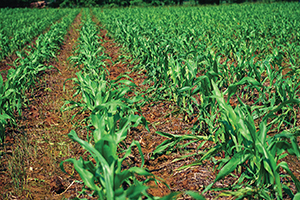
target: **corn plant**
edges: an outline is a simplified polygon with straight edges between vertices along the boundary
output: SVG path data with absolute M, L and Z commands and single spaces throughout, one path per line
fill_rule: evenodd
M 52 66 L 47 66 L 43 64 L 51 58 L 55 58 L 55 53 L 63 41 L 63 37 L 66 33 L 68 27 L 79 11 L 74 10 L 69 16 L 63 19 L 61 23 L 56 24 L 51 27 L 49 31 L 43 35 L 40 35 L 38 39 L 34 48 L 27 52 L 15 52 L 19 58 L 14 62 L 15 68 L 8 69 L 6 80 L 4 83 L 3 81 L 2 75 L 0 81 L 0 92 L 1 98 L 0 110 L 1 122 L 0 126 L 1 132 L 0 134 L 1 140 L 2 143 L 4 138 L 5 125 L 9 122 L 13 123 L 14 121 L 15 112 L 18 112 L 19 116 L 21 113 L 21 109 L 26 99 L 25 92 L 31 90 L 35 84 L 42 72 L 43 72 L 47 69 L 54 67 Z
M 127 49 L 133 56 L 133 61 L 138 65 L 133 69 L 145 71 L 147 76 L 145 83 L 150 85 L 146 93 L 151 101 L 167 100 L 176 102 L 176 109 L 185 114 L 185 121 L 189 118 L 196 118 L 193 130 L 193 135 L 176 135 L 159 132 L 157 133 L 168 138 L 153 151 L 154 155 L 186 147 L 180 142 L 187 141 L 186 145 L 196 141 L 202 141 L 199 148 L 208 140 L 215 142 L 215 146 L 201 153 L 203 157 L 191 165 L 182 168 L 200 164 L 203 160 L 212 159 L 218 153 L 222 153 L 224 157 L 216 162 L 219 172 L 214 182 L 207 187 L 205 191 L 210 190 L 215 182 L 234 172 L 238 176 L 238 180 L 231 186 L 232 191 L 225 191 L 221 195 L 227 195 L 263 199 L 284 199 L 284 193 L 295 199 L 300 194 L 293 194 L 287 186 L 281 181 L 283 176 L 289 176 L 293 181 L 299 193 L 299 182 L 289 169 L 286 163 L 280 160 L 290 153 L 299 157 L 299 150 L 296 140 L 298 136 L 297 115 L 299 108 L 299 82 L 296 77 L 299 72 L 299 4 L 282 2 L 271 4 L 253 4 L 222 6 L 218 7 L 152 8 L 111 9 L 110 10 L 94 8 L 93 11 L 113 38 L 125 45 Z M 276 134 L 272 137 L 267 134 L 277 128 Z M 281 174 L 279 170 L 285 170 L 287 174 Z
M 121 111 L 116 104 L 112 105 L 108 108 L 103 108 L 91 114 L 92 125 L 95 129 L 92 134 L 94 140 L 92 144 L 82 140 L 77 136 L 75 131 L 70 131 L 69 136 L 70 138 L 77 142 L 90 153 L 96 164 L 91 161 L 84 161 L 82 157 L 78 160 L 74 159 L 68 159 L 64 162 L 72 162 L 76 171 L 77 171 L 87 187 L 93 191 L 100 199 L 140 199 L 144 196 L 150 197 L 146 192 L 147 187 L 143 184 L 152 179 L 147 179 L 143 182 L 138 181 L 134 175 L 139 175 L 153 177 L 153 175 L 142 168 L 144 163 L 144 160 L 140 145 L 137 141 L 133 141 L 129 147 L 122 150 L 123 156 L 119 157 L 120 152 L 118 150 L 120 143 L 126 138 L 128 129 L 133 125 L 137 126 L 141 120 L 141 117 L 136 115 L 120 116 Z M 132 167 L 128 169 L 122 169 L 122 164 L 127 157 L 131 154 L 131 150 L 134 146 L 138 147 L 142 162 L 141 167 Z M 62 161 L 61 166 L 62 170 L 65 172 Z
M 9 14 L 10 18 L 3 13 L 4 18 L 1 19 L 2 25 L 0 29 L 0 33 L 1 37 L 0 46 L 1 53 L 0 54 L 0 60 L 11 54 L 15 51 L 25 46 L 25 44 L 31 41 L 35 37 L 42 33 L 44 30 L 50 26 L 56 21 L 60 19 L 67 14 L 71 10 L 57 10 L 53 9 L 41 10 L 35 10 L 37 9 L 32 10 L 24 9 L 23 12 L 19 8 L 18 12 Z M 1 11 L 0 15 L 2 15 Z
M 96 27 L 94 22 L 89 18 L 87 18 L 81 30 L 79 39 L 78 40 L 78 44 L 79 42 L 78 48 L 73 52 L 77 55 L 70 57 L 70 59 L 74 64 L 74 66 L 76 66 L 80 69 L 86 73 L 88 73 L 96 77 L 100 74 L 104 72 L 105 72 L 106 63 L 102 60 L 109 59 L 111 59 L 109 57 L 104 54 L 103 49 L 99 42 L 100 37 L 97 35 L 98 31 Z M 84 67 L 81 68 L 82 64 Z
M 279 3 L 270 5 L 247 5 L 212 8 L 213 7 L 189 8 L 154 9 L 149 8 L 116 10 L 93 10 L 114 38 L 125 45 L 134 56 L 134 60 L 138 61 L 139 65 L 134 68 L 146 70 L 148 79 L 145 83 L 152 85 L 147 92 L 155 100 L 167 99 L 177 102 L 178 108 L 190 117 L 197 113 L 195 97 L 197 89 L 192 92 L 192 87 L 197 85 L 196 78 L 200 75 L 214 74 L 214 82 L 218 76 L 218 85 L 225 88 L 240 81 L 246 77 L 253 77 L 262 85 L 271 83 L 270 87 L 260 90 L 260 98 L 255 100 L 257 104 L 263 104 L 269 106 L 264 110 L 270 110 L 273 99 L 266 97 L 277 89 L 272 85 L 275 77 L 279 77 L 283 69 L 282 62 L 289 60 L 294 71 L 297 70 L 296 59 L 299 54 L 296 47 L 300 43 L 296 40 L 299 27 L 296 14 L 282 11 L 288 8 L 293 10 L 297 13 L 298 4 Z M 274 9 L 277 11 L 261 14 L 266 8 L 270 10 Z M 244 93 L 253 92 L 253 88 L 245 91 L 239 91 Z M 276 66 L 280 69 L 275 70 Z
M 14 118 L 13 113 L 14 115 L 14 110 L 13 108 L 17 107 L 17 106 L 13 104 L 17 102 L 14 101 L 15 97 L 15 90 L 13 89 L 5 88 L 9 85 L 7 84 L 3 84 L 3 79 L 1 75 L 0 78 L 0 122 L 0 143 L 2 143 L 4 142 L 5 132 L 5 127 L 10 119 L 12 123 L 13 121 L 14 123 Z
M 133 88 L 137 86 L 128 80 L 117 80 L 110 82 L 101 79 L 96 80 L 91 78 L 92 77 L 86 74 L 82 74 L 82 72 L 76 73 L 77 77 L 72 79 L 76 85 L 75 87 L 76 91 L 73 96 L 82 95 L 82 99 L 83 103 L 74 101 L 66 101 L 62 109 L 64 111 L 73 109 L 77 107 L 81 108 L 73 117 L 73 119 L 78 114 L 82 113 L 86 111 L 90 111 L 92 112 L 99 107 L 104 107 L 109 106 L 113 102 L 126 102 L 128 105 L 122 104 L 126 109 L 132 113 L 140 111 L 135 108 L 135 104 L 141 100 L 141 96 L 138 96 L 129 100 L 125 96 L 127 93 L 132 91 L 131 87 Z M 129 104 L 133 106 L 128 107 Z
M 127 93 L 132 91 L 132 87 L 133 88 L 137 86 L 128 80 L 119 80 L 122 79 L 130 79 L 129 76 L 123 75 L 114 80 L 107 80 L 107 76 L 108 72 L 104 67 L 106 67 L 105 63 L 102 61 L 103 57 L 97 55 L 101 53 L 103 55 L 103 49 L 100 47 L 97 34 L 97 28 L 96 30 L 95 25 L 91 20 L 89 14 L 85 23 L 82 28 L 81 32 L 81 36 L 79 39 L 79 48 L 75 51 L 76 55 L 70 58 L 74 63 L 75 61 L 75 66 L 83 65 L 81 72 L 76 73 L 77 78 L 72 78 L 76 86 L 75 87 L 76 93 L 72 96 L 82 95 L 83 103 L 79 102 L 71 101 L 66 101 L 63 110 L 68 110 L 73 109 L 76 107 L 80 107 L 82 108 L 78 113 L 73 116 L 73 118 L 78 114 L 83 112 L 87 110 L 94 111 L 97 107 L 109 105 L 112 101 L 124 101 L 133 105 L 142 99 L 139 96 L 130 100 L 124 97 Z M 135 110 L 132 110 L 131 113 L 135 112 Z M 67 107 L 65 106 L 70 105 Z
M 221 129 L 216 133 L 216 137 L 219 137 L 221 142 L 204 154 L 201 161 L 211 157 L 218 152 L 224 152 L 225 157 L 217 161 L 219 165 L 220 170 L 214 182 L 207 187 L 203 192 L 207 191 L 212 187 L 214 183 L 228 175 L 235 170 L 239 174 L 239 178 L 232 189 L 236 189 L 238 192 L 226 192 L 234 196 L 270 199 L 278 198 L 283 199 L 283 190 L 293 198 L 294 196 L 288 187 L 282 183 L 281 178 L 285 176 L 280 173 L 280 168 L 284 169 L 292 179 L 296 186 L 298 193 L 300 188 L 300 183 L 290 170 L 286 162 L 279 160 L 290 154 L 300 157 L 300 150 L 296 138 L 300 135 L 298 131 L 292 132 L 288 131 L 284 131 L 272 137 L 267 135 L 268 128 L 265 121 L 260 122 L 258 132 L 248 107 L 246 106 L 233 108 L 225 102 L 224 97 L 214 83 L 212 83 L 214 88 L 214 95 L 219 105 L 222 114 L 220 120 L 223 125 Z M 247 180 L 245 184 L 244 180 Z
M 81 94 L 82 98 L 81 102 L 67 101 L 66 105 L 71 104 L 65 109 L 72 109 L 75 107 L 82 107 L 82 111 L 89 110 L 90 115 L 87 119 L 88 129 L 91 133 L 92 138 L 88 137 L 88 142 L 79 138 L 74 130 L 67 135 L 76 142 L 77 142 L 91 154 L 89 158 L 86 162 L 82 157 L 78 160 L 71 158 L 61 163 L 61 169 L 65 172 L 63 165 L 64 162 L 69 162 L 73 163 L 75 169 L 79 174 L 85 185 L 100 199 L 141 199 L 145 197 L 151 199 L 155 198 L 146 192 L 148 187 L 145 184 L 149 181 L 156 180 L 152 174 L 143 168 L 144 160 L 140 145 L 137 141 L 133 141 L 128 147 L 123 141 L 126 139 L 128 131 L 131 127 L 135 127 L 141 124 L 148 128 L 147 123 L 144 117 L 137 114 L 138 110 L 131 105 L 142 99 L 138 97 L 129 98 L 125 95 L 131 91 L 131 87 L 136 87 L 130 80 L 120 80 L 123 76 L 113 81 L 108 80 L 104 71 L 100 77 L 90 72 L 89 68 L 97 69 L 98 65 L 92 66 L 99 61 L 88 64 L 84 64 L 90 60 L 88 56 L 84 56 L 79 59 L 74 59 L 83 64 L 83 70 L 77 73 L 77 78 L 72 79 L 76 84 L 75 88 L 76 90 L 75 95 Z M 141 159 L 141 167 L 132 167 L 128 169 L 123 169 L 123 163 L 131 153 L 134 146 L 138 148 Z M 93 27 L 90 24 L 90 17 L 88 14 L 86 21 L 87 25 L 83 25 L 82 38 L 86 38 L 88 34 Z M 80 40 L 79 45 L 86 45 L 97 46 L 97 43 L 90 43 L 86 40 Z M 99 48 L 90 47 L 86 49 L 92 53 Z M 136 177 L 137 175 L 146 177 L 144 181 L 139 181 Z M 100 70 L 105 71 L 101 66 Z M 174 194 L 169 195 L 170 199 Z M 101 59 L 101 57 L 96 57 L 96 59 Z

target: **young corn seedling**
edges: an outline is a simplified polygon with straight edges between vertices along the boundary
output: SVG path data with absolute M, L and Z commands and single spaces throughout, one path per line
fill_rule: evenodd
M 226 192 L 220 195 L 230 194 L 234 196 L 237 195 L 245 197 L 272 199 L 276 198 L 283 199 L 283 189 L 293 199 L 294 195 L 288 187 L 280 179 L 286 175 L 280 174 L 280 168 L 285 170 L 292 179 L 296 186 L 299 193 L 300 183 L 290 170 L 285 162 L 279 160 L 290 154 L 300 156 L 300 151 L 296 139 L 299 134 L 298 132 L 294 132 L 285 131 L 272 137 L 267 135 L 268 130 L 265 119 L 260 123 L 258 131 L 255 125 L 254 121 L 246 105 L 242 107 L 237 106 L 234 110 L 229 104 L 225 103 L 224 97 L 214 83 L 212 82 L 214 89 L 214 95 L 219 105 L 220 110 L 222 114 L 220 119 L 224 127 L 217 132 L 221 142 L 207 152 L 201 159 L 202 160 L 212 157 L 215 153 L 224 151 L 225 157 L 217 161 L 220 169 L 214 182 L 209 185 L 203 192 L 210 190 L 214 183 L 215 183 L 236 170 L 239 177 L 238 181 L 234 185 L 232 189 L 236 189 L 238 192 Z
M 77 73 L 77 78 L 72 79 L 76 84 L 76 91 L 74 95 L 82 94 L 82 102 L 67 101 L 65 105 L 70 104 L 72 105 L 65 109 L 71 109 L 75 107 L 82 107 L 82 111 L 89 110 L 88 125 L 92 136 L 88 142 L 79 138 L 74 130 L 68 134 L 70 138 L 77 142 L 85 149 L 89 152 L 90 156 L 88 160 L 84 160 L 82 157 L 78 160 L 72 158 L 66 160 L 61 163 L 61 169 L 65 172 L 63 162 L 69 162 L 73 163 L 75 169 L 79 174 L 85 185 L 100 199 L 141 199 L 145 198 L 152 199 L 154 198 L 145 191 L 149 188 L 145 185 L 148 181 L 155 180 L 153 175 L 143 168 L 144 160 L 140 144 L 135 140 L 128 146 L 123 142 L 126 138 L 130 128 L 143 124 L 149 131 L 145 118 L 136 114 L 137 110 L 132 106 L 142 98 L 136 97 L 129 99 L 125 95 L 132 90 L 130 89 L 137 86 L 128 80 L 119 80 L 128 77 L 122 76 L 113 81 L 106 80 L 106 76 L 94 76 L 93 74 L 87 73 L 88 69 L 82 71 Z M 141 167 L 132 167 L 124 170 L 123 163 L 129 156 L 135 146 L 138 148 L 141 159 Z M 146 177 L 144 181 L 138 181 L 137 175 Z M 88 68 L 92 65 L 84 65 L 83 68 Z M 79 61 L 84 63 L 87 57 Z M 88 33 L 88 31 L 83 31 L 83 33 Z
M 1 145 L 4 141 L 5 137 L 5 127 L 8 123 L 9 119 L 12 124 L 14 121 L 14 117 L 13 113 L 15 109 L 16 109 L 18 104 L 16 106 L 15 104 L 19 101 L 14 101 L 16 96 L 15 93 L 16 92 L 14 89 L 10 88 L 5 88 L 9 85 L 5 84 L 3 84 L 3 79 L 1 75 L 0 77 L 0 141 Z
M 147 178 L 144 182 L 139 182 L 135 175 L 150 177 L 154 176 L 143 168 L 144 160 L 140 145 L 137 141 L 133 141 L 130 146 L 119 152 L 120 143 L 124 140 L 130 127 L 139 125 L 143 121 L 143 118 L 137 115 L 122 116 L 119 114 L 124 113 L 119 109 L 117 104 L 113 104 L 109 107 L 103 107 L 98 109 L 91 114 L 91 125 L 95 128 L 92 134 L 93 141 L 92 144 L 82 140 L 78 137 L 75 131 L 69 132 L 69 137 L 80 144 L 84 148 L 88 151 L 95 162 L 95 165 L 91 160 L 85 161 L 82 157 L 78 160 L 74 159 L 68 159 L 63 162 L 72 162 L 76 171 L 77 171 L 87 187 L 91 190 L 101 199 L 140 199 L 144 196 L 151 198 L 151 196 L 146 193 L 147 186 L 145 186 L 145 182 L 152 180 Z M 122 164 L 127 157 L 131 154 L 131 150 L 134 146 L 138 147 L 142 162 L 140 167 L 132 167 L 128 169 L 123 169 Z M 61 168 L 65 172 L 62 161 Z M 119 156 L 121 152 L 123 156 Z
M 0 86 L 0 97 L 1 101 L 0 110 L 1 121 L 0 127 L 1 131 L 0 136 L 0 142 L 3 142 L 4 136 L 4 127 L 7 123 L 7 121 L 14 122 L 14 112 L 16 111 L 21 115 L 21 110 L 22 104 L 26 98 L 25 96 L 25 92 L 31 89 L 36 82 L 40 74 L 47 69 L 52 68 L 52 66 L 45 66 L 44 63 L 50 59 L 55 57 L 55 53 L 59 46 L 63 40 L 63 36 L 66 32 L 67 28 L 75 17 L 78 11 L 74 10 L 69 16 L 64 18 L 60 23 L 53 25 L 47 33 L 39 36 L 36 43 L 36 47 L 29 51 L 25 53 L 21 53 L 17 52 L 16 53 L 19 58 L 15 60 L 15 69 L 11 67 L 8 71 L 7 77 L 5 83 L 3 83 L 3 79 L 1 75 Z

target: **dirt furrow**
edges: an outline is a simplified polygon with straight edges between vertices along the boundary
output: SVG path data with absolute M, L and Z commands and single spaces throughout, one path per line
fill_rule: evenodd
M 167 139 L 155 133 L 158 131 L 181 135 L 190 133 L 189 129 L 193 126 L 192 122 L 185 122 L 183 115 L 170 115 L 173 108 L 172 103 L 166 101 L 160 102 L 152 102 L 141 108 L 142 114 L 150 124 L 149 126 L 150 132 L 141 126 L 131 130 L 127 140 L 135 140 L 140 142 L 145 159 L 146 160 L 145 167 L 156 176 L 161 178 L 170 186 L 171 190 L 170 190 L 162 183 L 150 183 L 151 188 L 147 191 L 154 196 L 163 196 L 170 193 L 170 192 L 191 190 L 200 192 L 204 190 L 205 187 L 214 181 L 215 177 L 214 167 L 212 162 L 206 162 L 204 165 L 195 167 L 180 171 L 176 171 L 180 167 L 190 164 L 200 158 L 200 156 L 193 156 L 174 163 L 172 161 L 175 159 L 187 154 L 187 149 L 182 149 L 178 148 L 166 155 L 166 153 L 151 159 L 152 153 L 156 147 Z M 110 73 L 110 79 L 114 79 L 121 74 L 127 73 L 132 78 L 134 83 L 138 86 L 139 90 L 143 90 L 149 86 L 141 84 L 145 81 L 146 77 L 144 72 L 134 72 L 130 70 L 133 66 L 129 64 L 130 62 L 123 59 L 121 61 L 119 58 L 122 46 L 109 37 L 106 30 L 102 29 L 99 34 L 103 40 L 102 46 L 106 49 L 105 53 L 111 57 L 114 63 L 107 68 Z M 228 187 L 234 180 L 227 178 L 226 180 L 215 184 L 219 187 Z M 206 193 L 206 198 L 209 199 L 216 197 L 216 193 L 211 191 Z M 139 160 L 134 158 L 134 161 L 129 161 L 132 166 L 139 165 Z M 191 149 L 190 154 L 194 153 L 199 143 L 195 143 Z M 185 196 L 181 196 L 180 199 L 192 199 L 189 197 Z M 136 157 L 140 156 L 136 151 Z M 219 199 L 227 199 L 226 197 Z
M 71 119 L 72 112 L 60 113 L 65 100 L 70 100 L 74 92 L 72 91 L 73 86 L 71 82 L 67 82 L 63 91 L 63 85 L 66 79 L 75 77 L 76 69 L 72 68 L 67 59 L 72 55 L 74 46 L 79 36 L 80 20 L 82 14 L 78 14 L 65 37 L 65 41 L 57 55 L 57 60 L 49 63 L 59 70 L 54 69 L 46 71 L 42 79 L 36 86 L 32 94 L 28 94 L 29 100 L 28 106 L 24 109 L 21 119 L 18 120 L 18 128 L 10 130 L 8 130 L 4 151 L 7 152 L 5 158 L 1 160 L 0 185 L 5 189 L 1 191 L 3 199 L 21 198 L 30 199 L 60 199 L 64 198 L 75 197 L 83 186 L 75 181 L 80 178 L 71 170 L 67 171 L 76 177 L 71 177 L 60 170 L 59 165 L 61 161 L 71 157 L 77 157 L 83 153 L 80 146 L 73 143 L 67 136 L 70 130 L 74 128 Z
M 130 140 L 135 140 L 140 142 L 146 162 L 145 167 L 156 176 L 162 178 L 170 187 L 171 191 L 163 183 L 150 183 L 149 193 L 155 196 L 163 196 L 172 192 L 183 192 L 189 190 L 195 191 L 200 193 L 210 184 L 214 181 L 218 172 L 217 165 L 214 164 L 212 160 L 204 161 L 200 165 L 182 170 L 178 170 L 178 168 L 188 165 L 200 159 L 203 152 L 215 144 L 212 142 L 208 142 L 198 150 L 196 150 L 200 142 L 188 146 L 188 148 L 181 148 L 177 146 L 166 153 L 153 157 L 153 152 L 160 143 L 167 139 L 155 133 L 158 131 L 178 135 L 191 134 L 190 129 L 194 123 L 186 121 L 182 115 L 174 115 L 170 114 L 176 106 L 167 101 L 161 101 L 159 102 L 150 102 L 141 108 L 142 114 L 150 124 L 150 133 L 142 126 L 132 129 L 128 135 L 128 144 L 131 144 Z M 129 61 L 118 59 L 122 51 L 122 46 L 109 37 L 106 30 L 101 30 L 100 35 L 103 39 L 102 47 L 105 47 L 105 53 L 111 57 L 114 62 L 108 68 L 111 79 L 115 79 L 120 75 L 126 73 L 132 78 L 134 83 L 138 86 L 139 92 L 144 90 L 149 86 L 141 84 L 146 80 L 145 72 L 133 72 Z M 232 176 L 226 176 L 225 178 L 215 183 L 213 187 L 224 188 L 230 188 L 237 179 Z M 206 199 L 230 199 L 230 197 L 223 197 L 217 196 L 223 192 L 210 190 L 204 194 Z M 285 159 L 295 175 L 298 176 L 299 172 L 296 162 L 292 160 L 297 160 L 294 155 L 291 160 L 287 160 L 292 156 L 290 156 Z M 128 162 L 128 167 L 140 164 L 138 151 Z M 173 160 L 189 154 L 194 155 L 173 163 Z M 177 199 L 192 199 L 191 197 L 184 195 L 180 195 Z M 292 182 L 290 187 L 295 193 L 296 189 Z M 222 158 L 220 154 L 213 157 L 217 160 Z M 289 199 L 286 195 L 284 199 Z M 284 180 L 289 182 L 292 180 Z

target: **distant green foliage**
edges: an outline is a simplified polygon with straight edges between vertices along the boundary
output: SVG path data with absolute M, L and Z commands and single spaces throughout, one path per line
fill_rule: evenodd
M 120 7 L 133 6 L 149 6 L 174 5 L 182 5 L 185 1 L 196 5 L 197 4 L 203 5 L 204 4 L 214 4 L 218 5 L 224 3 L 233 3 L 256 2 L 260 2 L 269 3 L 283 0 L 49 0 L 46 2 L 50 2 L 49 7 L 87 7 L 102 6 L 117 7 L 122 6 Z M 36 2 L 39 0 L 11 0 L 9 1 L 5 1 L 0 3 L 0 8 L 9 7 L 29 7 L 31 2 Z M 298 1 L 296 0 L 287 0 L 290 1 Z
M 119 6 L 128 6 L 133 5 L 137 6 L 146 5 L 168 5 L 180 2 L 182 2 L 182 0 L 135 0 L 59 0 L 52 4 L 54 5 L 51 6 L 68 7 L 89 7 L 99 5 L 99 6 L 108 5 L 112 7 Z
M 0 36 L 1 39 L 0 44 L 0 60 L 10 55 L 15 51 L 22 48 L 25 44 L 29 42 L 35 37 L 40 34 L 48 27 L 53 23 L 68 13 L 67 9 L 59 9 L 61 10 L 54 9 L 40 10 L 42 9 L 18 8 L 13 9 L 8 8 L 0 10 L 0 21 L 1 19 Z
M 52 6 L 67 7 L 89 7 L 97 5 L 102 6 L 116 7 L 121 6 L 143 6 L 150 5 L 154 6 L 169 5 L 181 5 L 185 2 L 189 2 L 196 5 L 199 4 L 203 5 L 204 4 L 214 4 L 218 5 L 224 3 L 234 3 L 255 2 L 261 2 L 268 3 L 272 2 L 281 1 L 282 0 L 56 0 L 52 5 Z

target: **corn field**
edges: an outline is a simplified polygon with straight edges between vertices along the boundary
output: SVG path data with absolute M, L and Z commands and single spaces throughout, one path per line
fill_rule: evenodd
M 68 116 L 65 121 L 68 140 L 64 140 L 79 152 L 73 157 L 68 154 L 55 159 L 55 173 L 62 177 L 72 177 L 73 182 L 61 191 L 52 186 L 51 193 L 57 193 L 56 199 L 70 198 L 77 199 L 248 199 L 300 199 L 299 163 L 300 151 L 299 105 L 300 101 L 300 4 L 295 2 L 280 2 L 276 3 L 251 3 L 216 6 L 172 7 L 152 7 L 55 9 L 40 10 L 36 9 L 0 9 L 0 58 L 4 60 L 16 56 L 12 67 L 0 79 L 1 102 L 0 107 L 0 140 L 3 147 L 0 152 L 4 168 L 8 154 L 4 148 L 10 135 L 9 130 L 15 130 L 26 116 L 26 108 L 30 107 L 31 97 L 37 92 L 36 85 L 42 83 L 44 76 L 52 70 L 59 75 L 61 69 L 56 61 L 67 44 L 71 44 L 70 56 L 61 62 L 76 73 L 62 81 L 63 93 L 70 94 L 59 101 L 63 104 L 55 108 L 61 120 Z M 206 166 L 214 173 L 212 180 L 202 185 L 193 182 L 196 188 L 184 187 L 177 190 L 159 175 L 165 177 L 159 166 L 150 166 L 155 161 L 157 165 L 169 166 L 172 170 L 169 177 L 184 174 L 191 169 L 199 170 Z M 12 181 L 15 186 L 25 188 L 30 179 L 25 177 L 22 184 L 15 175 Z M 181 123 L 179 131 L 158 126 L 167 126 L 175 119 Z M 77 17 L 81 17 L 77 27 L 69 31 Z M 74 183 L 82 188 L 80 192 L 71 189 Z M 158 113 L 153 111 L 157 105 L 163 105 Z M 163 187 L 169 192 L 152 192 Z M 153 122 L 157 115 L 162 116 L 158 123 Z M 70 40 L 76 31 L 79 37 Z M 32 170 L 30 161 L 25 170 Z M 2 198 L 12 198 L 6 192 Z M 222 185 L 228 179 L 231 183 Z M 52 92 L 47 87 L 44 92 Z M 150 133 L 151 137 L 142 137 Z M 73 152 L 69 145 L 68 152 Z M 51 142 L 43 140 L 46 144 Z

